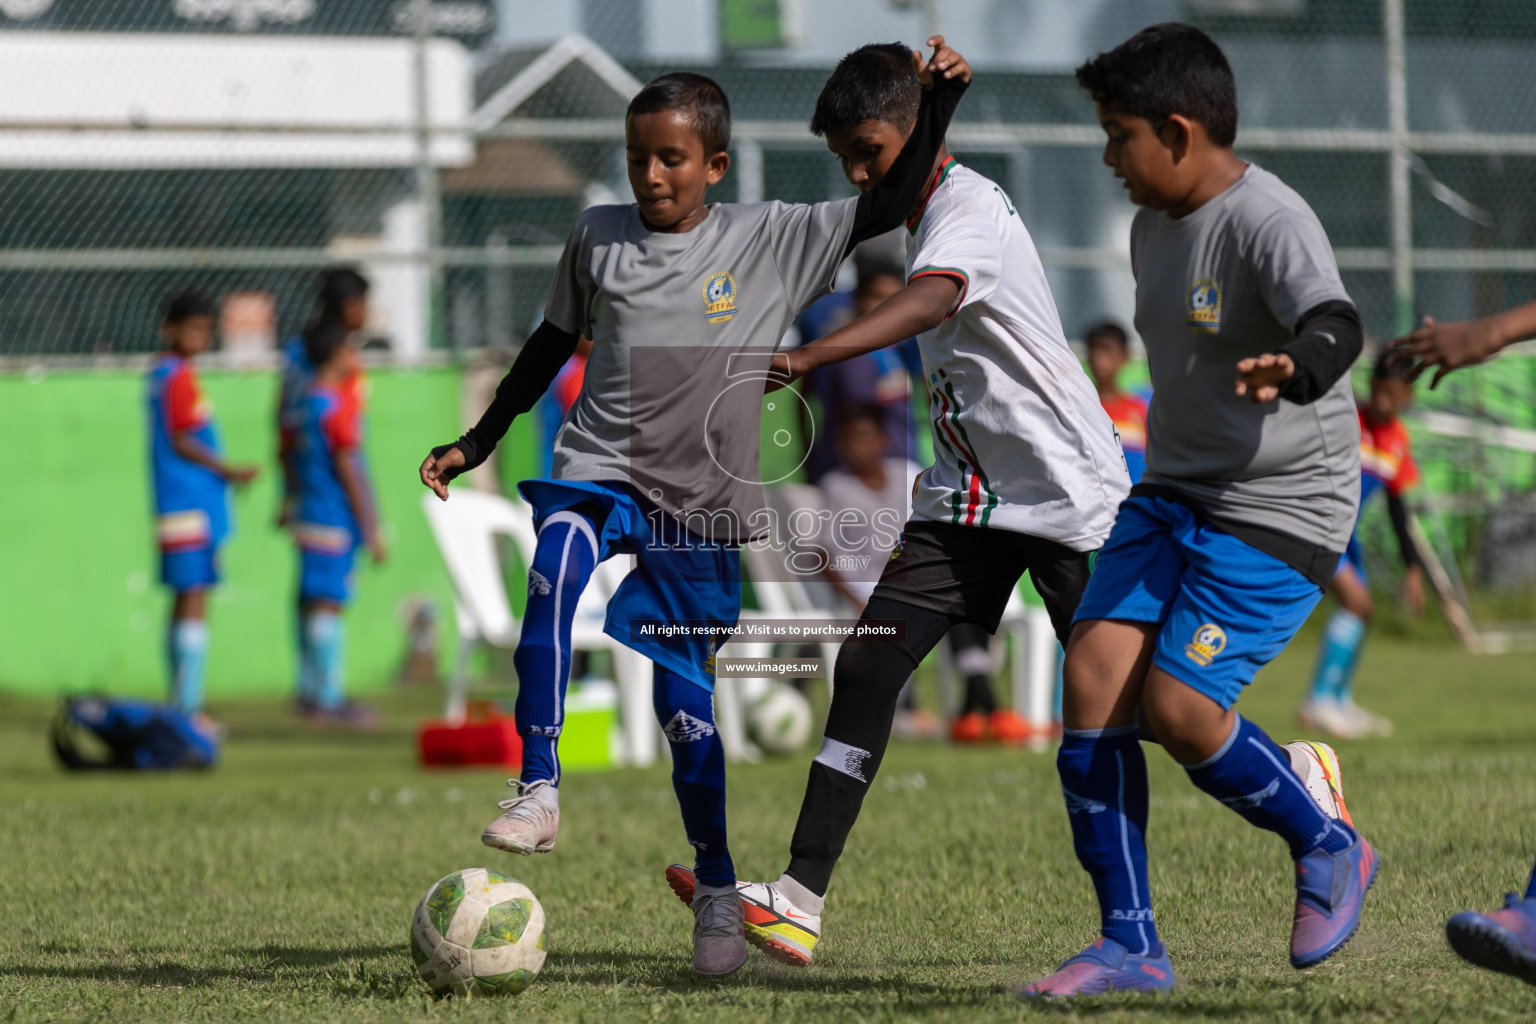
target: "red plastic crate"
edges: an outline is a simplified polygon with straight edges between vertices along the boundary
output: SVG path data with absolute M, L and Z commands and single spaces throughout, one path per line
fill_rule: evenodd
M 489 707 L 472 705 L 469 710 L 469 718 L 458 726 L 443 720 L 429 720 L 419 727 L 417 738 L 418 755 L 421 765 L 433 767 L 496 765 L 518 769 L 521 764 L 522 745 L 516 730 L 514 718 L 500 715 L 493 705 Z

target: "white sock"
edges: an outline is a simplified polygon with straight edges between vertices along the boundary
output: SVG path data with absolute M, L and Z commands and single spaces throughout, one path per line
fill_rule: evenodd
M 818 917 L 824 912 L 825 897 L 816 895 L 802 884 L 785 874 L 771 885 L 799 909 Z

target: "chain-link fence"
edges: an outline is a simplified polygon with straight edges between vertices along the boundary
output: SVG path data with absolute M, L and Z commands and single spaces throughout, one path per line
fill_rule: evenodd
M 1320 214 L 1371 336 L 1386 339 L 1424 314 L 1460 319 L 1536 299 L 1536 86 L 1527 68 L 1536 49 L 1536 4 L 1520 0 L 647 0 L 0 0 L 0 359 L 133 354 L 154 348 L 156 309 L 167 290 L 193 283 L 224 297 L 223 345 L 229 358 L 259 358 L 306 319 L 314 272 L 339 261 L 361 266 L 376 282 L 376 337 L 406 361 L 441 351 L 516 346 L 538 317 L 554 262 L 575 213 L 593 201 L 626 201 L 621 113 L 637 85 L 662 70 L 698 69 L 719 79 L 733 101 L 733 167 L 713 199 L 813 201 L 850 194 L 835 162 L 804 126 L 828 69 L 845 50 L 874 39 L 918 42 L 938 30 L 973 61 L 978 76 L 949 136 L 955 153 L 1009 190 L 1040 248 L 1069 337 L 1105 316 L 1129 323 L 1134 299 L 1125 243 L 1133 210 L 1099 161 L 1103 137 L 1071 75 L 1075 64 L 1157 20 L 1186 19 L 1212 32 L 1237 71 L 1241 114 L 1238 150 L 1291 183 Z M 1529 501 L 1536 455 L 1536 367 L 1518 356 L 1483 375 L 1454 378 L 1432 397 L 1422 433 L 1435 487 L 1480 512 Z

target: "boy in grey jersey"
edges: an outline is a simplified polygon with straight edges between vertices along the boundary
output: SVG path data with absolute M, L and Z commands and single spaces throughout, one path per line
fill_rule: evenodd
M 559 265 L 543 322 L 524 347 L 480 422 L 455 443 L 435 448 L 420 468 L 423 482 L 446 500 L 448 480 L 487 459 L 514 417 L 532 407 L 584 334 L 593 340 L 583 387 L 556 437 L 553 479 L 525 481 L 518 488 L 533 507 L 539 533 L 515 663 L 520 683 L 516 714 L 525 757 L 516 793 L 481 838 L 490 847 L 526 854 L 551 850 L 558 826 L 559 736 L 575 605 L 598 562 L 620 552 L 634 554 L 637 565 L 610 600 L 606 631 L 655 661 L 654 704 L 672 753 L 674 785 L 701 885 L 694 901 L 694 970 L 709 977 L 730 974 L 746 959 L 742 913 L 726 838 L 724 759 L 712 709 L 715 646 L 734 628 L 740 607 L 739 543 L 764 529 L 756 482 L 761 398 L 770 358 L 794 316 L 831 285 L 837 266 L 855 243 L 895 228 L 914 203 L 969 74 L 963 60 L 934 36 L 932 59 L 910 55 L 929 84 L 911 143 L 888 187 L 853 199 L 812 205 L 704 203 L 705 190 L 728 170 L 729 106 L 717 83 L 696 74 L 672 74 L 654 80 L 631 101 L 626 120 L 626 157 L 636 205 L 591 208 L 578 218 Z
M 1093 880 L 1101 910 L 1101 938 L 1022 994 L 1056 996 L 1171 988 L 1174 975 L 1153 916 L 1146 869 L 1147 782 L 1137 712 L 1194 783 L 1254 824 L 1285 837 L 1297 865 L 1291 961 L 1298 968 L 1317 964 L 1349 941 L 1377 867 L 1377 855 L 1346 818 L 1334 821 L 1313 801 L 1290 766 L 1289 752 L 1231 709 L 1245 685 L 1285 646 L 1317 603 L 1349 540 L 1359 494 L 1358 428 L 1346 372 L 1361 350 L 1362 333 L 1321 226 L 1303 200 L 1273 176 L 1233 154 L 1237 114 L 1233 75 L 1217 44 L 1192 26 L 1170 23 L 1152 27 L 1077 69 L 1108 138 L 1104 158 L 1141 209 L 1131 230 L 1139 331 L 1147 346 L 1154 388 L 1148 415 L 1147 472 L 1123 504 L 1078 610 L 1067 652 L 1059 769 L 1078 858 Z

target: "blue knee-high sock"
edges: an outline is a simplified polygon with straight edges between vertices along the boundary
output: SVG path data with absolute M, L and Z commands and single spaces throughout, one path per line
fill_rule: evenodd
M 1221 749 L 1206 761 L 1184 767 L 1189 777 L 1199 787 L 1257 826 L 1278 834 L 1288 842 L 1294 860 L 1320 847 L 1330 853 L 1341 852 L 1354 842 L 1353 834 L 1321 811 L 1291 767 L 1288 755 L 1262 729 L 1238 715 L 1233 730 Z
M 1065 730 L 1057 761 L 1078 860 L 1092 878 L 1100 906 L 1102 933 L 1137 955 L 1155 955 L 1160 948 L 1149 892 L 1145 840 L 1149 801 L 1146 765 L 1135 724 L 1122 727 L 1089 731 Z
M 672 779 L 689 843 L 695 850 L 695 876 L 699 884 L 715 887 L 729 887 L 735 884 L 734 866 L 727 846 L 724 748 L 715 724 L 712 694 L 690 680 L 658 665 L 654 669 L 653 704 L 671 750 L 673 765 Z
M 307 651 L 307 671 L 315 688 L 315 700 L 320 707 L 330 710 L 340 709 L 345 699 L 344 660 L 345 636 L 344 622 L 338 613 L 330 610 L 315 610 L 306 614 L 304 628 Z
M 188 713 L 200 710 L 203 703 L 207 652 L 209 633 L 206 622 L 194 619 L 179 619 L 172 622 L 169 632 L 168 643 L 170 660 L 172 700 L 179 710 Z
M 1353 676 L 1365 630 L 1365 623 L 1361 618 L 1344 608 L 1337 608 L 1331 617 L 1323 635 L 1310 693 L 1313 699 L 1346 700 L 1351 692 Z
M 523 761 L 520 777 L 524 783 L 546 780 L 558 786 L 561 777 L 556 745 L 563 723 L 563 707 L 570 670 L 572 623 L 578 601 L 597 563 L 598 548 L 593 520 L 574 512 L 557 512 L 543 522 L 528 579 L 528 597 L 519 643 L 513 657 L 520 684 L 515 709 L 518 730 L 523 739 Z
M 307 618 L 301 605 L 296 607 L 294 616 L 295 636 L 298 651 L 296 679 L 297 685 L 297 695 L 300 700 L 315 705 L 319 704 L 320 685 L 314 670 L 315 660 L 308 637 Z

